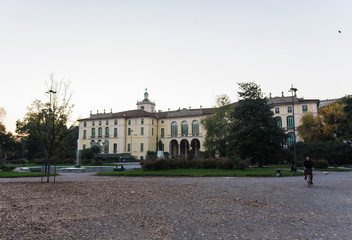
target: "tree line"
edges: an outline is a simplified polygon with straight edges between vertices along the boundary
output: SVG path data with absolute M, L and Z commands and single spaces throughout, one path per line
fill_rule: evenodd
M 292 162 L 293 154 L 293 149 L 288 142 L 289 136 L 284 130 L 279 127 L 273 117 L 272 107 L 263 96 L 260 86 L 253 82 L 247 83 L 238 83 L 240 91 L 238 92 L 239 102 L 231 104 L 229 99 L 225 94 L 217 98 L 217 107 L 213 109 L 213 114 L 202 121 L 206 133 L 204 145 L 207 156 L 213 156 L 249 159 L 252 164 L 263 165 L 269 163 L 273 163 Z M 352 135 L 352 96 L 345 96 L 339 100 L 324 107 L 319 108 L 318 117 L 309 112 L 302 117 L 302 122 L 298 129 L 298 133 L 304 141 L 297 143 L 297 158 L 300 165 L 307 155 L 319 160 L 325 160 L 332 164 L 352 164 L 352 149 L 351 145 Z
M 47 90 L 48 101 L 44 102 L 40 100 L 34 100 L 32 104 L 27 108 L 28 110 L 23 119 L 16 122 L 16 130 L 17 135 L 7 132 L 5 126 L 2 121 L 6 115 L 6 110 L 0 108 L 0 164 L 8 163 L 24 163 L 27 161 L 39 163 L 48 162 L 55 163 L 65 162 L 69 163 L 74 162 L 77 147 L 78 127 L 73 124 L 69 126 L 70 116 L 74 105 L 70 103 L 71 97 L 69 90 L 69 83 L 62 81 L 56 81 L 51 74 Z
M 202 123 L 206 131 L 204 143 L 205 152 L 201 154 L 205 157 L 227 157 L 233 159 L 249 160 L 253 164 L 263 165 L 269 163 L 292 162 L 292 149 L 286 140 L 290 137 L 277 125 L 272 108 L 265 97 L 259 85 L 254 82 L 246 83 L 238 83 L 239 89 L 238 93 L 239 101 L 233 104 L 225 94 L 217 98 L 217 106 L 213 110 L 213 114 L 204 119 Z M 52 162 L 74 163 L 77 148 L 78 126 L 69 125 L 69 121 L 74 105 L 70 103 L 69 84 L 63 81 L 58 82 L 51 76 L 47 92 L 48 100 L 44 102 L 37 100 L 33 101 L 23 119 L 16 122 L 16 131 L 17 135 L 7 132 L 3 120 L 6 115 L 6 110 L 0 107 L 0 164 L 27 160 L 39 163 L 50 160 Z M 352 134 L 352 96 L 346 96 L 337 101 L 319 109 L 318 116 L 308 113 L 302 117 L 301 124 L 298 128 L 298 133 L 304 141 L 297 143 L 297 159 L 302 162 L 306 155 L 310 155 L 316 159 L 325 159 L 331 164 L 352 164 L 352 152 L 351 148 Z

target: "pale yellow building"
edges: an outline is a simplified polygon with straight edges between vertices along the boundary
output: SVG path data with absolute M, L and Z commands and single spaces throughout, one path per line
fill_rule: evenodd
M 284 129 L 286 133 L 290 133 L 289 145 L 291 140 L 293 142 L 293 133 L 295 128 L 296 136 L 296 141 L 303 141 L 297 133 L 297 129 L 301 122 L 301 118 L 307 113 L 311 113 L 315 116 L 319 115 L 318 114 L 319 100 L 315 99 L 309 99 L 297 98 L 296 94 L 294 96 L 284 97 L 283 95 L 280 97 L 268 98 L 268 103 L 272 105 L 272 110 L 274 113 L 274 118 L 276 119 L 278 126 Z
M 143 101 L 137 101 L 137 109 L 133 110 L 115 113 L 104 113 L 90 114 L 89 118 L 79 119 L 79 149 L 81 150 L 96 145 L 100 146 L 103 154 L 131 153 L 137 159 L 145 159 L 148 151 L 153 151 L 162 150 L 169 153 L 172 156 L 186 156 L 188 151 L 193 151 L 196 156 L 203 150 L 204 130 L 201 125 L 201 120 L 211 113 L 211 109 L 182 109 L 164 112 L 161 111 L 155 112 L 155 103 L 149 100 L 149 94 L 145 92 Z M 162 149 L 158 149 L 160 144 Z
M 137 101 L 137 109 L 128 111 L 113 113 L 102 113 L 92 114 L 87 118 L 79 120 L 79 149 L 81 150 L 96 145 L 100 146 L 103 154 L 131 153 L 136 159 L 145 159 L 148 151 L 153 151 L 162 150 L 169 153 L 170 156 L 187 156 L 187 151 L 193 151 L 196 157 L 199 152 L 204 150 L 203 145 L 205 137 L 205 131 L 201 124 L 202 119 L 212 114 L 212 108 L 202 108 L 196 109 L 186 108 L 173 111 L 155 111 L 156 104 L 149 100 L 149 95 L 146 90 L 143 101 Z M 293 111 L 295 119 L 295 130 L 300 124 L 300 120 L 305 113 L 310 112 L 317 116 L 319 100 L 305 100 L 301 98 L 293 97 L 294 103 L 294 110 L 292 103 L 292 97 L 282 97 L 268 98 L 269 104 L 272 104 L 272 110 L 279 126 L 283 128 L 286 132 L 293 134 Z M 296 140 L 299 141 L 299 135 Z

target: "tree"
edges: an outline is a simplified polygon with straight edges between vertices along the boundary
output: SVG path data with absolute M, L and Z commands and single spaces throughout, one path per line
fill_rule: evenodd
M 69 84 L 63 81 L 58 82 L 54 80 L 53 74 L 50 77 L 50 87 L 47 92 L 49 98 L 49 102 L 43 103 L 39 100 L 35 100 L 29 108 L 27 113 L 22 121 L 18 120 L 16 124 L 16 132 L 31 141 L 37 142 L 44 150 L 48 165 L 48 177 L 50 173 L 50 165 L 53 159 L 62 147 L 62 141 L 69 132 L 67 126 L 73 107 L 70 103 L 71 95 L 68 94 Z
M 320 109 L 320 113 L 319 113 L 322 118 L 324 122 L 324 127 L 323 129 L 324 135 L 331 139 L 334 139 L 338 141 L 342 141 L 346 138 L 345 132 L 345 128 L 347 124 L 347 118 L 346 114 L 343 110 L 344 106 L 346 105 L 339 102 L 334 102 Z
M 323 120 L 319 116 L 315 116 L 311 113 L 306 113 L 301 119 L 301 124 L 298 128 L 298 132 L 301 137 L 303 138 L 304 142 L 324 141 L 331 140 L 333 136 L 326 136 L 324 133 L 324 125 Z
M 262 97 L 263 95 L 260 86 L 253 82 L 249 83 L 238 83 L 240 90 L 238 94 L 241 99 L 231 115 L 231 127 L 230 140 L 232 145 L 236 152 L 242 159 L 249 158 L 254 162 L 261 164 L 273 162 L 279 158 L 283 150 L 282 146 L 285 142 L 286 136 L 283 130 L 278 127 L 273 115 L 271 108 L 266 99 Z
M 228 138 L 230 131 L 229 118 L 234 107 L 231 106 L 229 97 L 226 95 L 222 95 L 217 97 L 217 107 L 213 109 L 213 114 L 202 120 L 202 124 L 206 130 L 206 134 L 205 138 L 204 147 L 207 151 L 212 153 L 213 156 L 216 149 L 219 152 L 220 156 L 226 156 L 228 144 Z
M 343 104 L 344 104 L 343 111 L 345 113 L 346 119 L 346 123 L 344 127 L 344 136 L 346 140 L 352 141 L 352 95 L 348 95 L 348 96 L 343 97 L 340 102 Z

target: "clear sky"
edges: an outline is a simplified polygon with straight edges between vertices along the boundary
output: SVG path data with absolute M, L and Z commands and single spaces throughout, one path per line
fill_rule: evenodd
M 289 97 L 288 89 L 293 85 L 298 89 L 297 96 L 309 99 L 329 99 L 341 97 L 352 93 L 352 1 L 348 0 L 231 0 L 193 0 L 50 0 L 0 0 L 0 76 L 1 82 L 0 107 L 4 107 L 7 113 L 5 124 L 8 131 L 14 132 L 16 119 L 22 119 L 29 105 L 36 99 L 47 100 L 45 83 L 53 72 L 57 80 L 71 81 L 72 101 L 75 105 L 72 120 L 89 116 L 90 111 L 110 111 L 117 112 L 136 108 L 136 102 L 143 98 L 144 89 L 148 88 L 150 99 L 156 102 L 156 109 L 165 111 L 169 109 L 209 107 L 213 106 L 217 95 L 227 94 L 233 102 L 237 100 L 237 83 L 255 81 L 267 95 L 280 96 L 282 91 Z

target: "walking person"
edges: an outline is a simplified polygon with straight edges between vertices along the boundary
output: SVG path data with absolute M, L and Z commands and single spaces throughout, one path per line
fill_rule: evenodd
M 313 173 L 314 163 L 309 156 L 307 156 L 303 164 L 304 166 L 304 173 L 305 179 L 304 177 L 305 181 L 307 179 L 307 175 L 310 174 L 311 176 L 311 184 L 313 184 Z

